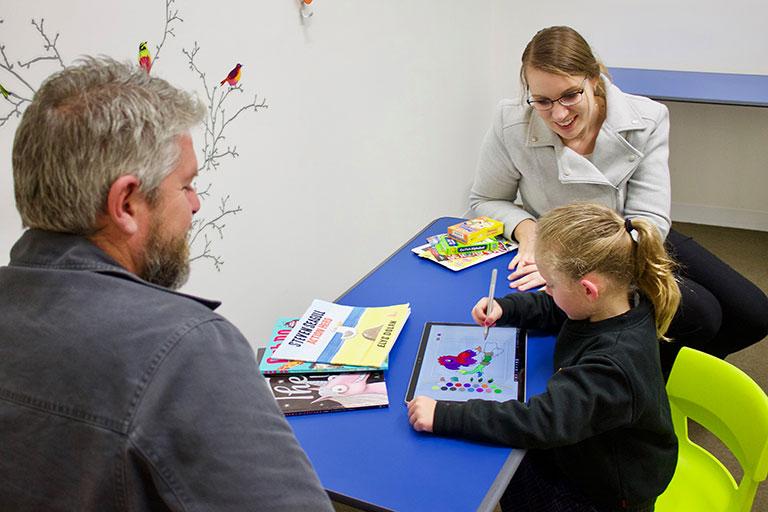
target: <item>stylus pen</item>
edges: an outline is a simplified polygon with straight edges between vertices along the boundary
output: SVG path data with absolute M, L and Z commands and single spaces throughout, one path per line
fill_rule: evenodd
M 491 313 L 492 307 L 494 297 L 495 287 L 497 276 L 497 269 L 493 268 L 492 272 L 489 290 L 488 300 L 486 310 L 486 317 Z M 489 331 L 489 327 L 487 324 L 484 328 L 483 335 L 485 341 L 488 337 Z

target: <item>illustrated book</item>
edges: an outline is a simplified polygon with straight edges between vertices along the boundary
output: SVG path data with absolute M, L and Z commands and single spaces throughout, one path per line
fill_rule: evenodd
M 287 416 L 294 415 L 348 411 L 357 409 L 380 408 L 387 407 L 389 403 L 384 374 L 382 371 L 347 373 L 324 373 L 273 375 L 264 376 L 281 411 Z M 263 357 L 263 349 L 259 349 L 259 357 Z
M 286 374 L 352 372 L 383 370 L 388 369 L 388 359 L 385 359 L 381 367 L 337 365 L 322 363 L 279 359 L 274 357 L 274 352 L 286 338 L 290 332 L 301 319 L 295 317 L 279 317 L 273 328 L 271 337 L 259 364 L 259 369 L 262 374 Z
M 341 365 L 381 367 L 397 339 L 410 313 L 409 303 L 382 307 L 362 307 L 341 305 L 319 299 L 315 299 L 290 332 L 273 353 L 274 358 Z

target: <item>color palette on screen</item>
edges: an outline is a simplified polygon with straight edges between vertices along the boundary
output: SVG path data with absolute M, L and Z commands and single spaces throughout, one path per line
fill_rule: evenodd
M 461 382 L 458 377 L 451 377 L 448 381 L 441 377 L 440 382 L 431 387 L 435 391 L 439 390 L 448 392 L 467 393 L 475 393 L 479 394 L 486 393 L 491 393 L 498 394 L 503 393 L 503 390 L 494 384 L 492 378 L 484 382 L 482 378 L 474 379 L 474 378 L 469 381 Z

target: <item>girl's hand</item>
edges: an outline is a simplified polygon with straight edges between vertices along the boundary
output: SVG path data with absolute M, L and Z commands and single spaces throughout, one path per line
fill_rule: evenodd
M 482 297 L 473 308 L 471 313 L 473 318 L 477 324 L 484 327 L 487 326 L 493 326 L 502 315 L 502 310 L 500 305 L 494 299 L 490 313 L 486 317 L 486 310 L 488 301 L 488 297 Z
M 433 433 L 434 416 L 436 405 L 435 400 L 425 396 L 417 396 L 408 403 L 408 411 L 409 421 L 415 431 Z

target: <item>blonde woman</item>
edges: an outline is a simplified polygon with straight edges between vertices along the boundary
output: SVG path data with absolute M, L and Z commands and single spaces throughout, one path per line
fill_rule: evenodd
M 686 344 L 722 358 L 756 342 L 768 335 L 768 299 L 762 291 L 694 241 L 670 229 L 669 120 L 667 107 L 647 98 L 626 94 L 610 82 L 606 70 L 583 38 L 572 28 L 560 26 L 539 30 L 524 50 L 520 75 L 524 93 L 522 101 L 503 100 L 498 106 L 492 126 L 483 142 L 477 171 L 469 202 L 477 215 L 486 215 L 505 222 L 505 235 L 520 242 L 519 251 L 509 264 L 510 287 L 526 291 L 545 284 L 535 258 L 536 218 L 552 209 L 578 200 L 606 205 L 623 216 L 648 220 L 666 240 L 669 250 L 680 263 L 682 302 L 668 332 L 673 342 L 662 347 L 662 367 L 668 372 L 680 347 Z M 513 204 L 519 192 L 523 207 Z
M 536 262 L 547 283 L 546 291 L 512 294 L 494 301 L 490 313 L 486 316 L 487 297 L 478 301 L 471 314 L 479 325 L 509 325 L 558 333 L 554 355 L 555 374 L 549 380 L 546 392 L 532 397 L 529 403 L 474 400 L 462 403 L 436 401 L 425 396 L 415 397 L 408 405 L 410 422 L 416 430 L 529 449 L 501 501 L 502 510 L 593 511 L 652 511 L 656 497 L 665 489 L 673 474 L 677 457 L 677 446 L 659 361 L 658 338 L 663 338 L 679 302 L 680 294 L 673 269 L 656 226 L 644 219 L 623 219 L 609 208 L 592 204 L 578 204 L 554 209 L 539 219 L 537 226 Z

